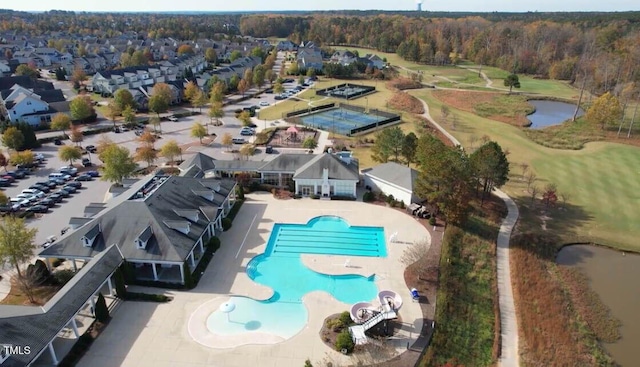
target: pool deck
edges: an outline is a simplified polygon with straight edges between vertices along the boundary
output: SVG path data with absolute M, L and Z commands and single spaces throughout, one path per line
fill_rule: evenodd
M 230 230 L 220 236 L 222 245 L 212 260 L 198 286 L 192 291 L 167 291 L 145 288 L 145 292 L 165 293 L 174 297 L 173 301 L 165 304 L 145 302 L 123 302 L 108 326 L 77 365 L 81 367 L 122 366 L 156 367 L 171 366 L 218 366 L 222 367 L 247 366 L 302 366 L 307 358 L 315 365 L 323 361 L 331 361 L 334 366 L 357 364 L 359 356 L 344 356 L 324 344 L 319 335 L 323 320 L 329 315 L 349 310 L 350 305 L 339 302 L 326 293 L 319 291 L 307 294 L 302 300 L 309 313 L 308 323 L 301 332 L 287 340 L 262 333 L 252 332 L 237 338 L 212 334 L 206 329 L 205 318 L 231 296 L 247 296 L 257 299 L 268 299 L 273 291 L 269 288 L 255 283 L 246 275 L 245 266 L 252 258 L 264 251 L 274 223 L 306 223 L 309 219 L 321 215 L 337 215 L 348 221 L 351 225 L 384 226 L 386 238 L 397 231 L 397 243 L 387 243 L 388 256 L 383 258 L 325 255 L 302 255 L 302 262 L 312 270 L 328 274 L 358 274 L 368 276 L 376 273 L 376 284 L 379 290 L 393 290 L 403 298 L 404 303 L 399 312 L 403 325 L 400 331 L 386 343 L 395 348 L 395 353 L 385 354 L 386 360 L 403 351 L 415 342 L 423 323 L 420 305 L 411 301 L 409 291 L 411 286 L 404 283 L 404 265 L 399 261 L 403 251 L 411 243 L 429 238 L 429 232 L 413 218 L 394 209 L 358 202 L 310 200 L 276 200 L 267 192 L 248 195 Z

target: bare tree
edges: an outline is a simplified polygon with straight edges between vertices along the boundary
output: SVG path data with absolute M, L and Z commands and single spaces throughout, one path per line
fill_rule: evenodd
M 539 195 L 539 187 L 538 189 L 537 185 L 532 185 L 529 190 L 529 192 L 531 196 L 531 203 L 534 204 L 535 204 L 535 198 L 536 200 L 538 193 Z
M 526 176 L 527 188 L 527 190 L 530 190 L 531 187 L 534 182 L 536 181 L 537 177 L 535 173 L 531 172 Z
M 566 204 L 570 199 L 570 194 L 566 192 L 560 192 L 559 195 L 562 201 L 563 205 L 563 206 L 566 210 Z
M 420 241 L 416 242 L 405 249 L 400 259 L 400 260 L 405 266 L 409 266 L 417 262 L 420 262 L 416 268 L 417 274 L 419 279 L 423 280 L 432 269 L 427 267 L 427 256 L 430 246 L 430 242 L 425 239 Z
M 524 180 L 525 176 L 525 175 L 529 167 L 529 166 L 526 162 L 522 162 L 521 164 L 520 162 L 520 167 L 522 171 L 522 177 Z

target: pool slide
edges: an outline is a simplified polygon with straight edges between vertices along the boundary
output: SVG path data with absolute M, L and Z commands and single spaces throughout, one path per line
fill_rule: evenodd
M 388 290 L 383 290 L 378 293 L 378 299 L 384 310 L 388 311 L 392 310 L 396 311 L 400 309 L 402 305 L 402 299 L 398 293 Z
M 350 313 L 351 317 L 354 322 L 359 324 L 363 323 L 368 320 L 372 317 L 379 312 L 379 308 L 368 302 L 360 302 L 355 304 L 351 306 Z

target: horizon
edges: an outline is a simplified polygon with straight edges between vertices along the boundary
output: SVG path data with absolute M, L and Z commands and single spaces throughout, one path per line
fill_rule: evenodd
M 576 12 L 584 13 L 595 12 L 627 12 L 640 11 L 640 2 L 627 0 L 613 0 L 585 5 L 584 1 L 572 0 L 566 0 L 562 2 L 555 0 L 538 0 L 535 4 L 516 2 L 509 0 L 486 0 L 480 3 L 474 0 L 459 0 L 454 2 L 442 3 L 420 0 L 404 0 L 393 2 L 378 0 L 351 0 L 347 2 L 340 0 L 311 1 L 301 4 L 298 9 L 291 9 L 290 2 L 283 0 L 273 0 L 268 3 L 260 2 L 253 0 L 237 0 L 231 3 L 211 4 L 204 4 L 196 0 L 182 0 L 177 6 L 174 1 L 166 0 L 156 0 L 153 5 L 153 9 L 149 9 L 149 4 L 120 0 L 113 0 L 109 2 L 89 2 L 82 0 L 58 0 L 55 5 L 56 9 L 51 9 L 51 3 L 40 0 L 35 0 L 14 5 L 10 10 L 37 13 L 59 10 L 63 11 L 97 13 L 238 13 L 265 12 L 312 12 L 335 11 L 416 11 L 419 3 L 423 12 L 504 13 L 543 13 Z

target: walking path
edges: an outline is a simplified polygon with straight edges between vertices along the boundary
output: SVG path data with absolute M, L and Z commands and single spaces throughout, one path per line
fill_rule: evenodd
M 508 213 L 501 226 L 497 241 L 497 271 L 499 303 L 501 330 L 501 355 L 499 363 L 501 367 L 518 367 L 519 365 L 517 316 L 515 312 L 511 278 L 509 248 L 509 241 L 514 226 L 517 221 L 519 214 L 517 206 L 513 200 L 505 193 L 498 189 L 494 190 L 497 197 L 503 200 L 507 206 Z M 424 108 L 423 116 L 428 120 L 444 135 L 456 146 L 461 145 L 459 141 L 435 121 L 431 116 L 429 112 L 429 107 L 426 102 L 420 100 Z

